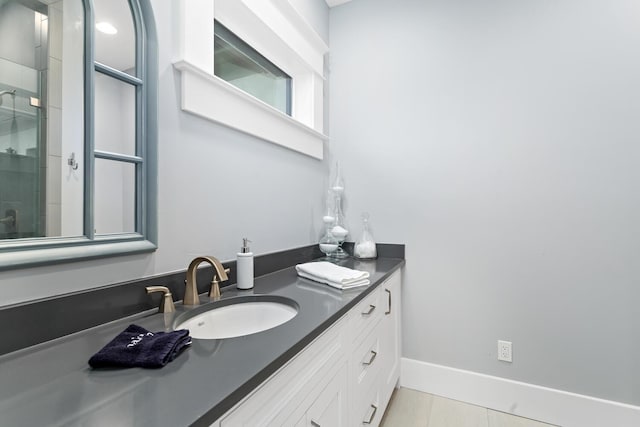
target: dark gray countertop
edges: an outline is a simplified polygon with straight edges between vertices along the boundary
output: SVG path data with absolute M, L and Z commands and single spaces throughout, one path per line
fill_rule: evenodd
M 135 368 L 125 369 L 92 370 L 87 363 L 88 358 L 133 322 L 151 331 L 170 330 L 175 315 L 144 313 L 87 330 L 0 357 L 0 426 L 135 426 L 172 427 L 186 425 L 207 426 L 211 424 L 306 346 L 404 263 L 404 259 L 381 258 L 371 261 L 344 260 L 342 265 L 367 271 L 371 274 L 371 286 L 342 291 L 298 277 L 292 267 L 257 278 L 251 291 L 224 290 L 222 297 L 227 298 L 242 295 L 263 294 L 280 295 L 296 300 L 300 311 L 291 321 L 272 329 L 253 335 L 222 340 L 193 340 L 192 346 L 164 368 L 155 370 Z M 41 319 L 44 328 L 56 319 Z M 177 316 L 187 309 L 178 305 Z

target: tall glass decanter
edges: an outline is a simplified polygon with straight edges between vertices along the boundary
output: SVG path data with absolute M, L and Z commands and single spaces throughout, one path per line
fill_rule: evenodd
M 349 233 L 342 210 L 342 198 L 344 191 L 344 185 L 339 166 L 337 163 L 336 168 L 336 175 L 333 183 L 331 189 L 334 195 L 334 222 L 330 233 L 335 237 L 338 242 L 338 247 L 336 251 L 329 255 L 330 256 L 336 258 L 345 258 L 350 255 L 342 249 L 342 245 Z

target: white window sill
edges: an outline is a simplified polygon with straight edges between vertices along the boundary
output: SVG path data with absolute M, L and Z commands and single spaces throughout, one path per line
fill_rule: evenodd
M 324 143 L 329 138 L 323 134 L 324 112 L 324 57 L 330 49 L 288 0 L 178 0 L 178 12 L 175 16 L 180 41 L 176 45 L 174 67 L 181 71 L 181 102 L 183 110 L 199 116 L 318 159 L 323 159 Z M 287 115 L 220 79 L 214 75 L 214 19 L 219 22 L 293 78 L 292 98 L 292 116 Z
M 323 142 L 329 140 L 327 136 L 296 120 L 258 99 L 250 95 L 219 78 L 183 60 L 174 62 L 174 67 L 181 71 L 181 109 L 204 118 L 227 126 L 318 159 L 323 159 Z

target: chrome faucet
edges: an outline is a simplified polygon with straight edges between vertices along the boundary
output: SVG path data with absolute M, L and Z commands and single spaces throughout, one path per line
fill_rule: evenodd
M 199 301 L 196 278 L 197 268 L 202 262 L 207 262 L 213 266 L 216 271 L 212 285 L 215 280 L 224 281 L 228 280 L 227 271 L 219 260 L 212 256 L 201 256 L 193 259 L 189 265 L 187 272 L 185 295 L 184 294 L 183 305 L 199 305 L 200 301 Z

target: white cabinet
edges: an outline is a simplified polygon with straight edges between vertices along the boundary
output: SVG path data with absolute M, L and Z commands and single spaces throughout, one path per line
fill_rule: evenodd
M 350 364 L 350 407 L 351 426 L 375 426 L 379 424 L 399 377 L 400 367 L 400 292 L 401 276 L 399 270 L 377 288 L 373 297 L 378 311 L 377 317 L 372 317 L 373 324 L 365 328 L 356 327 L 354 339 L 356 349 L 351 353 Z M 362 324 L 362 316 L 355 312 L 352 316 L 352 324 Z
M 346 363 L 334 376 L 331 380 L 317 395 L 313 393 L 311 395 L 312 404 L 301 406 L 308 407 L 307 411 L 298 421 L 295 425 L 297 427 L 348 427 L 347 414 L 347 401 L 346 397 L 347 389 Z
M 240 403 L 221 418 L 220 427 L 227 427 L 245 426 L 249 427 L 268 426 L 293 426 L 303 417 L 329 382 L 346 362 L 346 353 L 345 349 L 346 337 L 345 318 L 343 318 L 326 331 Z
M 401 278 L 399 273 L 390 278 L 383 284 L 382 289 L 383 296 L 386 300 L 386 308 L 381 324 L 381 349 L 380 353 L 381 363 L 381 371 L 382 375 L 380 379 L 381 400 L 384 404 L 383 412 L 387 405 L 400 376 L 401 333 L 401 318 L 400 314 L 401 304 Z
M 254 391 L 215 423 L 215 427 L 260 426 L 282 426 L 305 427 L 378 426 L 399 376 L 400 354 L 400 295 L 401 271 L 396 271 L 382 284 Z

